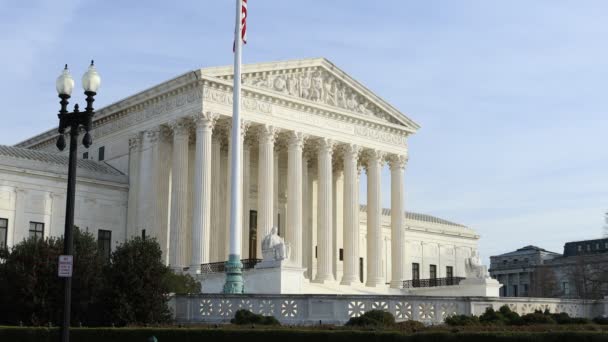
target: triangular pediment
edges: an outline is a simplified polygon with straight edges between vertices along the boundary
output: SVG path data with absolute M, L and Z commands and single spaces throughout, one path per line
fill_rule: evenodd
M 242 79 L 244 85 L 262 89 L 302 100 L 337 108 L 365 116 L 369 116 L 396 125 L 403 126 L 411 132 L 416 131 L 419 127 L 416 123 L 383 100 L 324 58 L 311 59 L 242 65 Z M 200 70 L 202 74 L 226 80 L 233 80 L 233 67 L 215 67 Z

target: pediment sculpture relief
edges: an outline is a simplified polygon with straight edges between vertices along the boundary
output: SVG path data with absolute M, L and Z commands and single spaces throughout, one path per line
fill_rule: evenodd
M 280 74 L 260 73 L 243 75 L 243 84 L 255 87 L 264 88 L 287 95 L 348 110 L 357 113 L 370 116 L 374 116 L 389 122 L 396 123 L 396 121 L 390 116 L 371 103 L 363 96 L 337 79 L 326 71 L 320 70 L 313 71 L 309 70 L 305 71 Z

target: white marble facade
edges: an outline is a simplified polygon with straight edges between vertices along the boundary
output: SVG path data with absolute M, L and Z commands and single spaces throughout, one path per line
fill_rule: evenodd
M 313 281 L 323 283 L 359 284 L 362 270 L 364 284 L 371 287 L 385 286 L 400 287 L 403 280 L 412 278 L 412 262 L 420 263 L 420 278 L 428 278 L 429 265 L 437 265 L 438 277 L 445 276 L 446 266 L 453 266 L 454 276 L 463 275 L 464 261 L 477 247 L 478 236 L 470 228 L 428 216 L 405 213 L 405 170 L 408 159 L 408 137 L 419 129 L 418 125 L 325 59 L 307 59 L 283 62 L 255 64 L 243 66 L 243 177 L 238 186 L 244 187 L 242 258 L 261 257 L 260 242 L 273 225 L 280 227 L 280 233 L 291 246 L 290 263 L 307 269 L 306 276 Z M 128 204 L 123 225 L 126 236 L 140 235 L 142 229 L 160 240 L 168 265 L 179 269 L 227 259 L 228 245 L 228 221 L 230 150 L 229 141 L 232 105 L 232 67 L 220 67 L 195 70 L 112 104 L 97 111 L 91 157 L 97 158 L 94 152 L 104 146 L 105 162 L 128 176 Z M 20 147 L 55 152 L 55 129 L 19 143 Z M 391 210 L 382 209 L 381 191 L 391 191 Z M 389 168 L 390 188 L 382 189 L 382 168 Z M 257 225 L 257 241 L 252 241 L 249 229 L 254 212 Z M 367 177 L 367 199 L 359 194 L 361 177 Z

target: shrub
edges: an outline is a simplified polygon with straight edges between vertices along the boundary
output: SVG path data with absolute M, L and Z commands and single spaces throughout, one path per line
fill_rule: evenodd
M 445 323 L 451 326 L 463 326 L 478 325 L 480 322 L 478 317 L 473 315 L 469 316 L 470 315 L 454 315 L 450 316 L 445 319 Z
M 106 270 L 107 286 L 105 296 L 109 306 L 108 312 L 113 321 L 118 325 L 137 324 L 156 324 L 170 321 L 171 315 L 168 305 L 168 288 L 165 279 L 170 271 L 164 264 L 160 247 L 156 239 L 136 237 L 118 246 L 111 256 L 111 261 Z
M 63 301 L 64 293 L 62 280 L 57 277 L 58 258 L 63 252 L 63 238 L 52 238 L 42 239 L 32 237 L 17 244 L 9 250 L 3 250 L 2 255 L 4 262 L 0 264 L 0 323 L 13 324 L 20 322 L 27 325 L 45 325 L 49 324 L 58 325 L 62 321 Z M 73 246 L 74 264 L 72 282 L 72 302 L 71 319 L 73 323 L 97 321 L 103 316 L 101 307 L 103 300 L 99 297 L 101 293 L 103 284 L 103 263 L 97 252 L 97 243 L 91 234 L 80 231 L 77 226 L 73 229 Z
M 180 294 L 186 294 L 193 293 L 197 294 L 201 292 L 200 283 L 195 280 L 191 275 L 187 274 L 178 274 L 171 271 L 166 273 L 164 280 L 165 283 L 169 292 Z
M 251 324 L 268 325 L 274 325 L 272 326 L 280 325 L 280 322 L 273 316 L 265 316 L 258 314 L 252 313 L 250 310 L 240 309 L 235 313 L 235 317 L 230 321 L 232 324 L 243 325 Z
M 544 313 L 539 310 L 538 310 L 533 313 L 526 314 L 521 317 L 524 323 L 529 325 L 538 324 L 555 324 L 556 322 L 551 316 L 548 312 Z
M 598 316 L 593 319 L 593 321 L 595 324 L 604 325 L 608 325 L 608 317 L 604 316 Z
M 506 320 L 505 318 L 500 311 L 495 311 L 492 307 L 488 307 L 484 313 L 479 317 L 479 321 L 482 323 L 487 324 L 491 324 L 502 325 L 506 324 Z
M 353 317 L 344 325 L 349 326 L 384 327 L 390 327 L 395 325 L 395 320 L 394 316 L 390 313 L 385 311 L 379 310 L 371 310 L 366 312 L 362 315 L 358 317 Z
M 396 323 L 396 327 L 397 326 L 399 330 L 410 333 L 415 332 L 421 331 L 425 329 L 425 327 L 424 323 L 418 321 L 412 320 L 406 320 L 408 321 L 404 321 Z

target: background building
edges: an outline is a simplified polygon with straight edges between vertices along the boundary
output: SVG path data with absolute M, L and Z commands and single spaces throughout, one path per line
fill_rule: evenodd
M 515 251 L 491 257 L 490 275 L 505 286 L 501 289 L 501 296 L 510 297 L 551 297 L 574 298 L 587 298 L 591 299 L 602 298 L 608 294 L 608 238 L 602 239 L 569 242 L 565 244 L 563 254 L 554 253 L 535 246 L 527 246 Z

